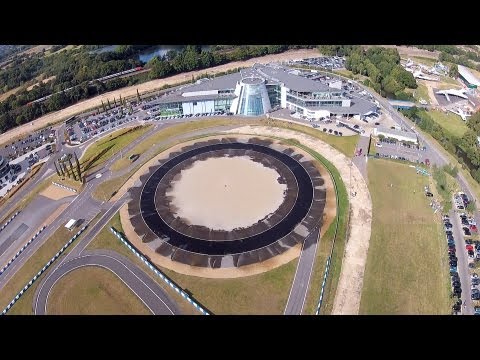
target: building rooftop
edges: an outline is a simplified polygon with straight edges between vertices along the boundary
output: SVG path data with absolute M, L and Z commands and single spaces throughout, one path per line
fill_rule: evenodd
M 337 114 L 357 114 L 364 115 L 368 113 L 376 110 L 377 106 L 376 104 L 367 100 L 362 99 L 358 98 L 351 99 L 351 107 L 333 106 L 325 106 L 309 107 L 309 109 L 314 110 L 326 110 L 332 113 Z
M 480 87 L 480 80 L 479 80 L 471 73 L 469 69 L 464 66 L 460 65 L 458 65 L 458 71 L 461 76 L 467 81 L 471 84 L 475 85 L 479 87 Z
M 183 89 L 182 88 L 182 93 L 188 92 L 192 92 L 214 90 L 220 90 L 235 89 L 236 83 L 241 79 L 241 75 L 237 72 L 238 73 L 234 73 L 213 78 L 209 79 L 202 79 L 200 84 L 193 84 Z
M 236 95 L 232 93 L 230 94 L 210 94 L 191 96 L 185 97 L 180 94 L 176 94 L 163 97 L 157 100 L 156 103 L 161 104 L 163 103 L 182 102 L 203 101 L 219 99 L 231 99 L 236 97 Z
M 393 106 L 408 106 L 412 107 L 415 106 L 415 103 L 411 101 L 399 100 L 389 99 L 388 102 Z
M 282 83 L 288 88 L 295 91 L 300 92 L 322 92 L 329 91 L 329 86 L 318 81 L 311 80 L 301 76 L 294 75 L 289 72 L 292 70 L 277 66 L 272 66 L 256 64 L 252 67 L 259 75 L 267 79 L 270 84 L 271 81 L 275 82 Z
M 388 134 L 396 136 L 401 136 L 409 138 L 415 141 L 417 140 L 417 137 L 415 133 L 409 131 L 405 131 L 379 126 L 376 128 L 377 132 L 382 132 L 380 133 Z

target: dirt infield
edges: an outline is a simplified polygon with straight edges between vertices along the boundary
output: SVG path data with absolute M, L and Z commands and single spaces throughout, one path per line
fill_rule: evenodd
M 296 245 L 283 253 L 260 263 L 244 266 L 237 268 L 225 268 L 215 269 L 192 266 L 173 261 L 156 253 L 150 248 L 148 244 L 142 242 L 136 233 L 129 219 L 128 205 L 124 205 L 120 211 L 121 222 L 125 234 L 130 241 L 143 253 L 150 257 L 153 262 L 158 265 L 186 275 L 210 278 L 235 278 L 253 275 L 268 271 L 285 264 L 298 257 L 300 253 L 300 245 Z M 160 154 L 148 162 L 131 178 L 127 182 L 114 197 L 119 197 L 129 189 L 139 178 L 142 174 L 147 172 L 149 167 L 155 164 L 158 159 L 167 158 L 169 153 L 177 151 L 191 143 L 197 142 L 198 140 L 188 142 L 176 145 L 167 151 Z M 335 205 L 335 200 L 326 202 L 323 218 L 325 223 L 323 233 L 328 227 L 336 213 Z M 333 185 L 330 179 L 324 183 L 327 188 L 327 197 L 333 196 Z M 304 156 L 313 160 L 309 154 L 295 147 L 296 152 L 304 154 Z M 237 135 L 236 138 L 248 138 L 251 136 Z M 225 136 L 212 136 L 207 139 L 221 138 Z M 328 173 L 323 169 L 322 176 L 328 177 Z M 317 161 L 312 161 L 315 163 L 321 168 Z
M 76 195 L 73 192 L 66 189 L 61 188 L 52 184 L 51 185 L 41 192 L 40 195 L 42 195 L 48 198 L 54 200 L 58 200 L 69 196 Z
M 350 174 L 349 159 L 329 145 L 311 136 L 284 129 L 264 127 L 245 126 L 228 131 L 232 135 L 236 133 L 262 136 L 271 136 L 298 140 L 304 145 L 320 153 L 336 167 L 340 174 L 349 194 L 350 210 L 351 214 L 345 252 L 342 264 L 342 269 L 336 294 L 332 314 L 358 314 L 369 242 L 371 233 L 372 211 L 372 202 L 366 182 L 356 166 L 351 167 L 351 178 Z M 356 196 L 351 196 L 352 192 L 356 192 Z
M 288 51 L 284 53 L 267 55 L 262 57 L 254 58 L 244 61 L 238 61 L 206 69 L 178 74 L 170 77 L 150 81 L 137 85 L 127 87 L 100 95 L 83 101 L 61 110 L 50 113 L 31 122 L 10 130 L 0 135 L 0 145 L 14 138 L 19 137 L 51 124 L 61 121 L 87 110 L 101 105 L 102 99 L 105 103 L 107 99 L 120 98 L 120 95 L 124 98 L 135 96 L 137 91 L 141 94 L 157 90 L 166 85 L 173 85 L 190 80 L 193 76 L 197 76 L 207 73 L 210 75 L 234 69 L 240 67 L 246 67 L 251 66 L 256 63 L 265 63 L 298 59 L 319 56 L 317 49 L 303 49 L 299 50 Z

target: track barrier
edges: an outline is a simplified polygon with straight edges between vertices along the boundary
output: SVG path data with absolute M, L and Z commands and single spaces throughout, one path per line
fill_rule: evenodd
M 8 263 L 0 270 L 0 275 L 2 275 L 6 270 L 20 255 L 40 234 L 46 227 L 47 226 L 43 226 L 24 246 L 14 255 L 12 259 L 10 259 Z
M 75 240 L 84 232 L 88 225 L 85 225 L 52 257 L 34 277 L 28 282 L 12 300 L 2 312 L 2 315 L 5 315 L 11 308 L 28 289 L 59 257 L 73 242 Z
M 153 264 L 142 255 L 122 234 L 115 229 L 116 228 L 111 227 L 110 229 L 113 234 L 125 245 L 141 260 L 158 276 L 180 295 L 184 298 L 191 304 L 199 311 L 204 315 L 210 315 L 210 313 L 205 309 L 197 302 L 193 299 L 183 290 L 174 283 L 160 270 Z
M 0 228 L 0 232 L 4 230 L 9 223 L 21 212 L 19 211 L 18 211 L 10 217 Z
M 75 193 L 77 193 L 77 190 L 67 186 L 57 183 L 52 181 L 52 184 L 59 187 L 66 189 Z

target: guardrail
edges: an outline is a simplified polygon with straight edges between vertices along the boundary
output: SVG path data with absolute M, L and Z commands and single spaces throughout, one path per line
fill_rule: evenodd
M 2 312 L 2 315 L 5 315 L 11 308 L 28 289 L 58 258 L 73 242 L 87 227 L 89 225 L 85 225 L 49 260 L 43 267 L 20 291 L 12 300 Z
M 153 264 L 148 260 L 133 246 L 128 239 L 127 239 L 119 232 L 113 227 L 110 227 L 111 232 L 139 258 L 158 276 L 164 281 L 179 294 L 184 298 L 191 304 L 199 311 L 204 315 L 210 315 L 210 313 L 205 309 L 197 302 L 188 295 L 184 290 L 179 287 L 174 283 L 160 270 Z
M 5 224 L 0 227 L 0 232 L 4 230 L 7 225 L 21 212 L 19 211 L 18 211 L 8 219 Z
M 24 245 L 13 257 L 0 271 L 0 275 L 2 275 L 5 271 L 28 246 L 29 245 L 33 242 L 46 227 L 47 226 L 44 226 Z
M 75 193 L 77 193 L 77 190 L 67 186 L 57 183 L 52 181 L 52 184 L 59 187 L 66 189 Z

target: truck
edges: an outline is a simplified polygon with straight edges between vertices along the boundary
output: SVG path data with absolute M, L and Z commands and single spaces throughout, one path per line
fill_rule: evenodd
M 79 220 L 71 219 L 66 223 L 65 228 L 66 228 L 70 231 L 72 231 L 75 227 L 78 221 Z

